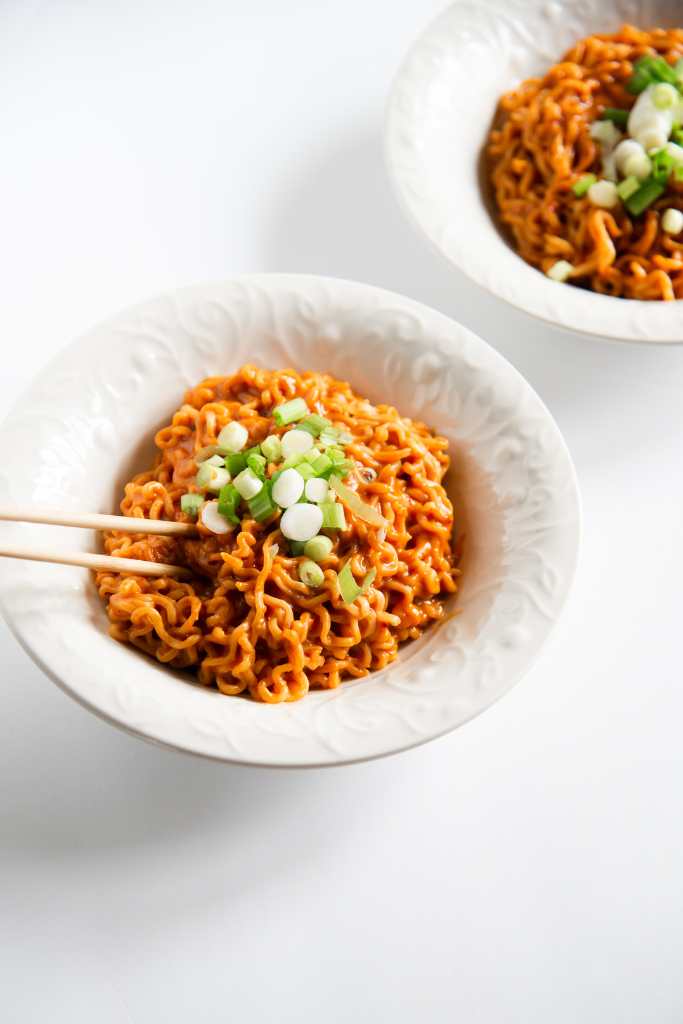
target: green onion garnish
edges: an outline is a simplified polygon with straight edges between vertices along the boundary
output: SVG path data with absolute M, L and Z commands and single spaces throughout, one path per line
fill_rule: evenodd
M 259 523 L 264 522 L 278 509 L 272 500 L 272 485 L 271 481 L 266 481 L 264 485 L 257 495 L 248 502 L 248 505 L 251 516 Z
M 203 497 L 201 495 L 192 493 L 186 493 L 181 496 L 180 506 L 183 513 L 196 518 L 204 501 Z
M 345 454 L 342 448 L 335 446 L 331 446 L 327 451 L 328 456 L 334 465 L 344 462 L 346 458 Z
M 230 473 L 232 479 L 245 469 L 247 465 L 246 460 L 246 454 L 242 453 L 234 453 L 226 456 L 226 467 Z
M 668 180 L 673 169 L 675 161 L 666 148 L 661 148 L 650 157 L 652 166 L 651 177 L 657 182 L 664 185 Z
M 246 457 L 247 466 L 261 480 L 265 479 L 266 458 L 259 453 L 255 452 L 251 454 L 248 453 Z
M 309 414 L 309 410 L 303 398 L 295 398 L 274 408 L 272 414 L 275 421 L 278 426 L 284 426 L 301 419 Z
M 333 546 L 333 542 L 329 537 L 322 535 L 318 535 L 305 543 L 304 550 L 304 554 L 315 562 L 322 562 L 328 557 L 332 550 Z
M 218 501 L 218 511 L 226 520 L 234 525 L 239 525 L 240 520 L 237 511 L 241 498 L 240 494 L 232 483 L 229 483 L 220 490 Z
M 313 479 L 316 475 L 311 463 L 303 459 L 294 467 L 304 480 Z
M 585 195 L 591 186 L 597 181 L 597 175 L 590 173 L 588 174 L 584 174 L 572 187 L 573 194 L 577 197 L 581 197 Z
M 280 438 L 275 435 L 270 435 L 261 443 L 261 450 L 263 454 L 269 462 L 278 463 L 282 458 L 282 447 Z
M 678 145 L 683 146 L 683 127 L 676 127 L 673 128 L 671 137 L 672 141 Z
M 387 522 L 376 508 L 363 501 L 357 493 L 344 484 L 338 476 L 334 475 L 330 477 L 330 488 L 336 492 L 340 499 L 358 518 L 371 525 L 378 527 L 387 527 Z
M 346 525 L 344 508 L 339 502 L 333 501 L 320 503 L 320 507 L 323 515 L 323 519 L 322 528 L 344 530 Z
M 316 453 L 316 457 L 312 464 L 316 476 L 321 477 L 327 472 L 332 471 L 334 467 L 332 461 L 326 453 Z
M 301 556 L 304 552 L 305 546 L 305 542 L 297 541 L 291 539 L 287 539 L 287 542 L 290 554 L 295 557 Z
M 312 464 L 319 458 L 321 454 L 319 450 L 315 448 L 311 448 L 311 449 L 303 454 L 303 461 Z
M 321 433 L 319 437 L 319 442 L 325 447 L 338 444 L 339 434 L 337 430 L 331 427 L 332 428 L 325 428 Z
M 622 127 L 626 127 L 630 111 L 621 109 L 608 107 L 605 108 L 600 116 L 600 120 L 610 120 L 616 125 Z
M 298 467 L 301 463 L 305 461 L 304 455 L 300 454 L 296 454 L 291 456 L 287 459 L 281 464 L 281 470 L 285 471 L 284 470 Z
M 326 418 L 315 414 L 310 414 L 298 423 L 299 429 L 303 429 L 309 432 L 315 437 L 319 436 L 323 430 L 332 426 L 330 421 Z
M 234 480 L 234 485 L 243 499 L 249 501 L 264 488 L 264 482 L 249 468 L 245 468 Z
M 306 586 L 316 589 L 320 587 L 324 581 L 324 572 L 314 561 L 308 560 L 300 563 L 298 567 L 298 574 L 300 579 Z
M 665 82 L 677 86 L 680 80 L 674 68 L 662 57 L 650 55 L 645 55 L 633 64 L 633 73 L 626 85 L 627 90 L 634 95 L 642 92 L 650 85 L 656 82 Z
M 204 460 L 202 464 L 211 465 L 217 467 L 225 467 L 225 458 L 217 454 L 214 454 Z
M 650 177 L 625 201 L 626 208 L 633 216 L 637 216 L 641 214 L 657 199 L 666 191 L 666 185 Z
M 640 187 L 640 182 L 635 176 L 631 175 L 623 180 L 617 187 L 617 192 L 621 200 L 624 201 L 636 192 Z
M 337 578 L 340 594 L 344 603 L 349 604 L 354 601 L 368 590 L 375 578 L 376 574 L 376 569 L 372 569 L 366 574 L 360 586 L 356 581 L 352 573 L 350 560 L 348 560 L 339 573 Z

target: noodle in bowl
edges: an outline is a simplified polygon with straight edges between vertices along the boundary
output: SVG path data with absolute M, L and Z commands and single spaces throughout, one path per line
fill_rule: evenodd
M 357 662 L 342 672 L 321 641 L 322 627 L 310 628 L 306 679 L 288 668 L 280 679 L 262 670 L 263 650 L 246 669 L 233 696 L 218 684 L 235 678 L 229 645 L 200 648 L 208 676 L 193 681 L 190 653 L 171 666 L 176 648 L 148 626 L 143 600 L 135 609 L 114 578 L 98 577 L 105 600 L 120 599 L 109 622 L 91 574 L 71 567 L 8 563 L 0 578 L 0 606 L 17 637 L 47 674 L 80 702 L 113 724 L 161 744 L 222 760 L 276 767 L 339 764 L 390 754 L 443 734 L 485 709 L 514 684 L 533 661 L 563 607 L 574 573 L 579 535 L 579 502 L 571 461 L 555 424 L 532 389 L 506 361 L 463 327 L 413 301 L 371 287 L 320 278 L 265 275 L 180 291 L 120 314 L 71 346 L 42 373 L 1 430 L 7 458 L 0 472 L 0 497 L 9 502 L 111 513 L 122 499 L 125 513 L 178 517 L 176 502 L 196 488 L 181 453 L 189 423 L 201 415 L 210 439 L 220 436 L 227 418 L 253 420 L 250 441 L 266 446 L 272 410 L 296 394 L 307 396 L 311 411 L 343 426 L 343 402 L 357 415 L 359 429 L 346 444 L 356 461 L 379 460 L 386 440 L 360 421 L 377 417 L 377 426 L 395 416 L 396 465 L 411 458 L 413 444 L 430 454 L 436 504 L 419 528 L 443 530 L 441 580 L 429 575 L 436 562 L 414 570 L 425 577 L 394 616 L 377 627 L 389 592 L 379 574 L 363 589 L 372 558 L 362 539 L 362 521 L 319 562 L 325 582 L 319 596 L 338 618 L 331 632 L 349 636 L 358 628 Z M 257 563 L 215 570 L 221 582 L 245 584 L 239 603 L 217 602 L 213 610 L 225 629 L 231 615 L 242 616 L 263 590 L 251 582 L 264 566 L 262 548 L 283 544 L 283 555 L 265 592 L 296 590 L 302 606 L 310 601 L 296 571 L 299 563 L 276 534 L 278 512 L 267 529 L 243 528 L 257 539 Z M 383 493 L 393 472 L 354 480 L 355 467 L 344 478 L 364 502 L 390 520 L 392 503 Z M 175 595 L 166 607 L 168 635 L 177 641 L 176 626 L 191 638 L 198 594 Z M 274 665 L 298 657 L 294 636 L 278 648 L 285 610 L 264 619 L 273 637 Z M 217 566 L 236 544 L 215 542 L 201 530 L 196 558 Z M 334 607 L 344 589 L 334 581 L 348 561 L 356 581 L 350 598 L 357 611 Z M 110 626 L 129 630 L 134 615 L 142 650 L 109 637 Z M 64 545 L 63 529 L 30 526 L 41 546 Z M 108 550 L 159 542 L 133 535 L 105 539 Z M 97 542 L 91 533 L 70 531 L 70 542 L 91 551 Z M 216 422 L 211 421 L 212 387 L 220 392 Z M 377 560 L 389 560 L 380 532 Z M 26 528 L 16 525 L 7 531 L 26 537 Z M 448 551 L 454 522 L 456 547 Z M 453 571 L 461 550 L 460 577 Z
M 682 186 L 672 174 L 665 195 L 652 194 L 647 208 L 625 195 L 609 209 L 602 180 L 591 197 L 571 194 L 584 171 L 603 175 L 622 190 L 621 180 L 601 162 L 589 129 L 605 107 L 621 107 L 624 116 L 637 97 L 626 89 L 632 66 L 642 54 L 659 54 L 674 66 L 683 26 L 680 8 L 673 0 L 643 4 L 637 0 L 586 0 L 559 4 L 542 0 L 497 0 L 481 5 L 462 0 L 438 18 L 412 48 L 396 79 L 387 116 L 386 152 L 389 168 L 404 210 L 446 258 L 486 289 L 530 314 L 568 330 L 616 340 L 675 343 L 682 341 L 676 302 L 683 287 L 678 280 L 678 238 L 662 228 L 668 209 L 677 210 Z

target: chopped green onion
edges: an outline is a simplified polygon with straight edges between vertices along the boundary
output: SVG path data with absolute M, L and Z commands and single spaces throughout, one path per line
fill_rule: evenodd
M 683 146 L 683 127 L 675 127 L 672 131 L 671 140 L 678 145 Z
M 315 437 L 319 436 L 323 430 L 332 426 L 330 421 L 326 418 L 315 414 L 310 414 L 300 421 L 298 425 L 299 429 L 305 430 Z
M 341 430 L 338 433 L 338 439 L 341 444 L 350 444 L 353 440 L 353 435 L 347 431 Z
M 247 466 L 259 479 L 264 480 L 265 478 L 266 459 L 263 455 L 256 453 L 247 454 L 246 458 Z
M 185 514 L 196 518 L 203 503 L 204 503 L 204 499 L 201 495 L 193 493 L 186 493 L 181 496 L 181 511 Z
M 242 497 L 249 502 L 263 488 L 264 484 L 250 468 L 245 468 L 234 480 L 234 485 Z
M 265 484 L 255 497 L 248 501 L 248 505 L 251 516 L 258 522 L 263 522 L 269 518 L 275 512 L 277 508 L 272 499 L 272 485 L 270 481 L 266 481 Z
M 309 414 L 309 410 L 303 398 L 296 398 L 274 408 L 272 414 L 277 425 L 281 427 L 301 419 Z
M 387 527 L 386 521 L 377 509 L 362 500 L 357 493 L 345 485 L 338 476 L 332 475 L 330 479 L 330 488 L 336 492 L 340 499 L 358 518 L 371 525 L 378 527 Z
M 635 176 L 631 175 L 623 180 L 617 187 L 617 193 L 622 201 L 626 200 L 638 190 L 640 186 L 640 182 Z
M 332 446 L 327 451 L 328 456 L 334 465 L 344 462 L 346 458 L 344 450 L 336 446 Z
M 680 94 L 674 86 L 666 82 L 660 82 L 652 89 L 652 101 L 655 107 L 659 110 L 666 110 L 670 109 L 676 105 L 680 99 Z
M 313 448 L 303 454 L 303 461 L 312 464 L 319 458 L 321 454 L 319 450 L 315 448 Z
M 572 186 L 572 190 L 575 196 L 580 198 L 586 194 L 591 186 L 597 181 L 597 175 L 590 173 L 589 174 L 585 174 Z
M 334 467 L 332 461 L 326 453 L 316 453 L 316 457 L 312 464 L 316 476 L 323 476 L 325 472 L 332 471 Z
M 280 438 L 276 435 L 270 435 L 261 443 L 261 450 L 268 461 L 275 463 L 281 461 L 282 455 L 282 447 Z
M 246 455 L 242 453 L 233 453 L 226 456 L 226 467 L 230 473 L 232 478 L 236 476 L 246 468 L 247 464 L 246 459 Z
M 245 446 L 248 440 L 248 432 L 242 423 L 236 421 L 232 421 L 225 426 L 218 435 L 218 444 L 230 452 L 240 452 Z
M 314 561 L 308 560 L 300 563 L 298 569 L 298 574 L 300 579 L 306 586 L 316 589 L 320 587 L 324 581 L 324 572 Z
M 320 507 L 323 515 L 323 520 L 322 527 L 329 529 L 345 529 L 346 524 L 344 508 L 339 502 L 333 501 L 320 503 Z
M 666 185 L 657 181 L 651 177 L 646 180 L 625 202 L 628 212 L 635 216 L 642 214 L 648 207 L 666 191 Z
M 303 459 L 293 468 L 302 476 L 304 480 L 308 480 L 314 478 L 316 475 L 312 465 Z
M 234 525 L 238 525 L 240 521 L 237 511 L 241 498 L 238 489 L 231 483 L 229 483 L 220 490 L 218 501 L 218 511 L 226 520 Z
M 350 604 L 367 591 L 376 577 L 376 569 L 371 569 L 366 575 L 360 585 L 358 584 L 353 576 L 351 568 L 351 560 L 349 559 L 338 574 L 337 579 L 340 594 L 344 603 Z
M 305 543 L 304 550 L 304 554 L 315 562 L 323 562 L 330 554 L 333 547 L 333 542 L 329 537 L 322 535 L 318 535 Z
M 284 461 L 281 465 L 281 469 L 284 470 L 298 467 L 304 460 L 304 456 L 300 454 L 295 454 L 289 458 Z
M 600 116 L 600 120 L 609 120 L 619 127 L 626 127 L 630 111 L 621 109 L 608 107 L 603 110 Z
M 291 556 L 298 557 L 304 554 L 305 546 L 306 542 L 297 541 L 290 539 L 287 540 L 288 546 Z
M 677 164 L 674 168 L 674 176 L 677 181 L 683 181 L 683 164 Z
M 203 464 L 210 465 L 218 467 L 225 467 L 225 458 L 217 454 L 215 454 L 204 460 Z
M 339 434 L 335 428 L 331 427 L 332 428 L 325 428 L 319 436 L 319 442 L 325 447 L 338 444 Z
M 217 493 L 222 487 L 230 481 L 230 474 L 226 469 L 212 465 L 207 462 L 203 462 L 199 467 L 195 480 L 197 487 Z
M 675 86 L 679 84 L 679 77 L 673 67 L 662 57 L 650 55 L 645 55 L 633 64 L 633 73 L 626 85 L 627 90 L 634 95 L 642 92 L 650 85 L 656 82 L 665 82 Z
M 651 177 L 658 183 L 663 184 L 667 182 L 673 169 L 675 161 L 666 148 L 661 148 L 650 156 L 652 166 Z

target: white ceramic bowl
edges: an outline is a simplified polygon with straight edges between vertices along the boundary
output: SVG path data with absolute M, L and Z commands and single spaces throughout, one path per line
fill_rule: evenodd
M 680 343 L 683 338 L 681 307 L 677 304 L 618 299 L 552 281 L 519 257 L 497 227 L 481 167 L 483 148 L 500 95 L 524 79 L 541 73 L 557 61 L 575 41 L 591 33 L 616 31 L 625 20 L 643 27 L 683 25 L 683 8 L 675 0 L 460 0 L 438 17 L 412 47 L 396 78 L 388 107 L 386 130 L 386 159 L 401 203 L 408 216 L 444 256 L 478 284 L 525 312 L 571 331 L 628 341 Z
M 314 692 L 298 703 L 270 706 L 209 691 L 108 637 L 106 619 L 89 573 L 75 568 L 2 560 L 0 604 L 12 631 L 43 670 L 68 693 L 102 717 L 134 733 L 170 746 L 226 761 L 278 766 L 339 764 L 388 754 L 420 743 L 451 730 L 487 707 L 515 683 L 536 655 L 563 607 L 575 567 L 579 535 L 579 500 L 571 460 L 554 421 L 529 385 L 501 356 L 462 326 L 411 300 L 364 285 L 321 278 L 267 275 L 245 277 L 163 296 L 115 316 L 66 349 L 39 376 L 0 430 L 0 500 L 94 511 L 115 511 L 126 479 L 151 463 L 153 434 L 180 404 L 185 389 L 208 375 L 228 374 L 249 360 L 267 366 L 329 371 L 375 401 L 393 403 L 405 414 L 421 418 L 449 438 L 455 460 L 449 487 L 467 543 L 459 613 L 404 649 L 399 660 L 384 671 L 332 691 Z M 90 532 L 23 525 L 4 528 L 15 541 L 92 550 L 97 542 Z

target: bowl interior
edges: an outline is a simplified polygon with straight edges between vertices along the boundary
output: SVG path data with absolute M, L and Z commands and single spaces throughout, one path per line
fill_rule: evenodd
M 382 672 L 332 691 L 312 693 L 300 703 L 271 707 L 205 690 L 108 637 L 106 618 L 88 573 L 72 568 L 5 561 L 0 582 L 0 599 L 8 621 L 30 653 L 62 687 L 102 716 L 148 738 L 213 757 L 263 764 L 326 764 L 378 756 L 441 734 L 481 710 L 509 688 L 533 657 L 561 608 L 574 569 L 578 532 L 578 503 L 572 466 L 556 427 L 532 389 L 501 357 L 459 325 L 408 300 L 364 286 L 310 278 L 256 277 L 190 290 L 157 299 L 100 326 L 63 353 L 38 379 L 1 430 L 7 457 L 0 472 L 0 500 L 82 510 L 115 511 L 126 479 L 152 461 L 152 436 L 181 403 L 185 389 L 206 376 L 230 372 L 245 363 L 326 371 L 345 379 L 374 402 L 387 402 L 445 434 L 452 443 L 453 467 L 448 480 L 458 527 L 465 535 L 464 572 L 457 613 L 404 649 L 399 661 Z M 85 531 L 16 526 L 10 532 L 25 543 L 93 549 L 95 538 Z
M 545 71 L 577 40 L 588 34 L 615 31 L 626 21 L 643 27 L 683 25 L 680 5 L 672 0 L 570 0 L 562 3 L 545 0 L 490 0 L 485 4 L 462 0 L 438 17 L 411 49 L 396 78 L 388 110 L 386 132 L 387 161 L 402 204 L 413 221 L 451 262 L 488 290 L 525 311 L 570 330 L 624 340 L 681 342 L 676 304 L 616 299 L 569 286 L 560 287 L 523 261 L 513 249 L 495 217 L 483 164 L 483 148 L 501 95 L 525 79 Z

